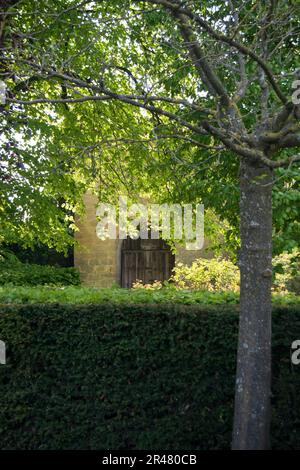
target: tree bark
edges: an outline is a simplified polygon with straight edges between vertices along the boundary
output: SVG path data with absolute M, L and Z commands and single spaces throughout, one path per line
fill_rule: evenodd
M 245 159 L 241 161 L 240 176 L 240 210 L 241 218 L 240 223 L 241 247 L 239 260 L 241 277 L 240 312 L 239 337 L 236 382 L 234 424 L 232 450 L 245 450 L 268 449 L 270 445 L 269 437 L 270 431 L 271 361 L 271 322 L 272 310 L 271 299 L 272 265 L 272 170 L 266 167 L 254 165 Z

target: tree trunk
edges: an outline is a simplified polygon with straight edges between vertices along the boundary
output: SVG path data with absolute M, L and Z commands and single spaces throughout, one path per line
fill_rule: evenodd
M 237 450 L 254 449 L 268 449 L 270 445 L 269 439 L 270 427 L 271 362 L 271 318 L 272 314 L 271 297 L 272 269 L 272 172 L 269 168 L 251 164 L 244 159 L 241 163 L 240 176 L 240 202 L 241 226 L 240 230 L 241 238 L 240 265 L 241 281 L 239 337 L 237 366 L 233 439 L 232 448 Z

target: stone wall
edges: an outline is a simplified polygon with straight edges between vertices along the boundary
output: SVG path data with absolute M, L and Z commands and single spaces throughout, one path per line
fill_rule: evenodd
M 84 197 L 86 212 L 84 217 L 77 220 L 78 232 L 76 232 L 75 237 L 80 246 L 75 246 L 74 255 L 74 265 L 80 272 L 82 284 L 91 287 L 110 287 L 114 284 L 120 282 L 120 247 L 121 245 L 119 240 L 108 240 L 103 241 L 98 238 L 96 234 L 96 228 L 97 222 L 96 215 L 97 197 L 88 191 Z M 212 257 L 212 254 L 205 250 L 206 244 L 202 250 L 194 251 L 188 251 L 182 246 L 177 245 L 177 252 L 175 256 L 175 261 L 190 265 L 194 259 L 201 257 Z
M 113 283 L 117 281 L 117 262 L 118 240 L 107 240 L 103 241 L 98 238 L 96 234 L 96 227 L 97 223 L 96 216 L 96 212 L 97 198 L 91 193 L 87 193 L 84 197 L 86 212 L 83 218 L 77 221 L 79 230 L 75 235 L 76 239 L 79 243 L 79 247 L 75 247 L 74 256 L 74 265 L 80 272 L 82 283 L 87 286 L 94 287 L 110 287 Z
M 202 258 L 210 259 L 213 257 L 213 253 L 208 250 L 207 248 L 208 244 L 207 241 L 204 241 L 204 247 L 200 250 L 186 250 L 184 246 L 185 245 L 176 245 L 176 249 L 175 262 L 180 262 L 182 263 L 190 266 L 195 259 Z

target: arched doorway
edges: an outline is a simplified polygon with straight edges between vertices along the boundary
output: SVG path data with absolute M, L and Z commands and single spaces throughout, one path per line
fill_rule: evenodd
M 129 289 L 136 280 L 140 280 L 144 283 L 152 283 L 155 281 L 164 281 L 170 279 L 175 262 L 175 257 L 171 252 L 170 248 L 165 241 L 161 239 L 155 240 L 149 239 L 145 240 L 139 239 L 135 240 L 128 238 L 123 241 L 121 249 L 121 286 Z

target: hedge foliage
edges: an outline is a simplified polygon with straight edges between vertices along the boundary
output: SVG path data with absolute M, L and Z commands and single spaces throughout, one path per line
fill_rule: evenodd
M 5 306 L 0 309 L 0 337 L 7 345 L 7 366 L 0 365 L 0 445 L 2 449 L 182 449 L 225 449 L 230 446 L 233 405 L 238 315 L 237 306 L 210 307 L 171 305 L 121 305 L 105 303 L 101 305 L 72 306 L 55 304 L 41 305 Z M 273 356 L 273 414 L 272 437 L 273 447 L 300 449 L 300 369 L 290 363 L 290 344 L 300 337 L 300 307 L 278 308 L 274 311 Z
M 173 271 L 172 282 L 179 288 L 193 290 L 224 291 L 238 292 L 240 287 L 240 275 L 238 266 L 228 259 L 220 258 L 216 258 L 208 259 L 200 258 L 194 260 L 191 265 L 185 265 L 182 263 L 177 263 Z M 290 293 L 300 294 L 300 277 L 299 273 L 300 267 L 300 251 L 294 248 L 290 253 L 284 252 L 279 255 L 274 257 L 272 262 L 273 266 L 273 291 L 283 293 L 292 292 Z
M 165 288 L 158 290 L 134 289 L 110 288 L 92 288 L 68 286 L 59 288 L 46 286 L 32 287 L 0 286 L 0 303 L 17 303 L 21 304 L 26 303 L 70 303 L 75 304 L 111 302 L 121 304 L 150 303 L 177 303 L 189 305 L 198 304 L 237 304 L 239 300 L 239 296 L 231 292 L 220 292 L 194 291 L 192 292 L 180 290 L 173 288 Z M 288 295 L 277 299 L 283 302 L 300 302 L 300 297 Z
M 239 303 L 239 294 L 229 291 L 219 292 L 178 290 L 170 287 L 157 290 L 147 289 L 96 288 L 90 288 L 75 286 L 54 287 L 48 286 L 0 286 L 0 304 L 49 303 L 55 303 L 82 304 L 93 303 L 97 304 L 107 302 L 130 305 L 140 303 L 146 304 L 161 303 L 172 303 L 188 305 L 234 305 Z M 272 299 L 274 305 L 296 305 L 300 304 L 300 296 L 290 293 L 283 294 L 273 294 Z
M 286 291 L 293 292 L 300 295 L 300 249 L 294 249 L 290 252 L 284 252 L 277 256 L 273 257 L 273 265 L 274 277 L 273 286 L 274 290 L 281 292 Z
M 240 278 L 239 268 L 230 260 L 219 258 L 208 259 L 200 258 L 197 259 L 189 266 L 182 263 L 177 263 L 174 269 L 174 273 L 172 279 L 175 284 L 178 288 L 196 290 L 221 291 L 226 291 L 239 292 Z
M 50 285 L 54 286 L 75 285 L 80 285 L 80 279 L 78 271 L 74 268 L 70 268 L 33 264 L 23 263 L 12 253 L 7 250 L 0 250 L 0 285 L 21 286 L 29 286 Z

